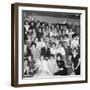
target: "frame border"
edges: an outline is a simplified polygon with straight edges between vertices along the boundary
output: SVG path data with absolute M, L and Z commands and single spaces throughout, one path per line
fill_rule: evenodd
M 18 87 L 34 86 L 39 86 L 44 85 L 42 86 L 47 85 L 54 85 L 67 84 L 71 84 L 84 83 L 88 83 L 88 59 L 87 61 L 88 57 L 88 7 L 75 6 L 71 6 L 57 5 L 51 5 L 41 4 L 25 3 L 13 3 L 15 4 L 11 4 L 11 86 Z M 21 6 L 34 7 L 38 7 L 53 8 L 58 8 L 69 9 L 84 10 L 85 10 L 85 17 L 86 15 L 85 19 L 86 17 L 85 22 L 85 27 L 86 25 L 85 30 L 86 30 L 85 34 L 86 38 L 85 45 L 86 46 L 85 49 L 86 49 L 85 52 L 85 65 L 86 63 L 85 68 L 85 80 L 76 81 L 72 81 L 58 82 L 52 82 L 42 83 L 26 84 L 18 84 L 18 34 L 19 36 L 18 31 L 18 7 Z

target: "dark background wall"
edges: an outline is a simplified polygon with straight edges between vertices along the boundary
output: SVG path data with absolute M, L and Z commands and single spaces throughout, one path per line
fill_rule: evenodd
M 29 21 L 33 20 L 31 19 L 34 18 L 41 21 L 42 23 L 44 21 L 50 23 L 63 23 L 65 20 L 69 22 L 67 23 L 78 25 L 80 25 L 80 14 L 70 13 L 63 13 L 59 12 L 61 13 L 51 12 L 53 13 L 47 12 L 43 12 L 39 11 L 41 12 L 33 11 L 23 11 L 23 14 L 26 20 L 28 19 Z

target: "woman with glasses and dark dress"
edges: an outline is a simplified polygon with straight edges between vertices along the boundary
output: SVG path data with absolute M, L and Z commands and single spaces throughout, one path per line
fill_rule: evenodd
M 72 59 L 72 55 L 73 54 L 69 53 L 66 60 L 65 61 L 65 65 L 67 69 L 67 75 L 75 75 L 74 69 L 74 65 Z
M 73 52 L 72 62 L 73 60 L 74 66 L 74 71 L 76 75 L 80 75 L 80 55 L 78 53 L 77 49 L 74 48 L 72 54 Z
M 64 59 L 63 61 L 62 56 L 59 52 L 57 55 L 57 60 L 56 60 L 58 68 L 57 72 L 53 75 L 62 75 L 60 76 L 64 75 L 67 75 L 67 68 L 66 70 Z
M 31 47 L 30 51 L 31 49 L 31 53 L 32 55 L 34 60 L 37 61 L 35 60 L 39 59 L 40 55 L 40 52 L 37 47 L 36 43 L 32 42 Z

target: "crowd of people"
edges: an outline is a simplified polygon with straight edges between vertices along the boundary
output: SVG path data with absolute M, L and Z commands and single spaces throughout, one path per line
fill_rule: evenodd
M 37 20 L 33 18 L 31 21 L 27 20 L 24 21 L 24 76 L 27 77 L 35 77 L 52 76 L 73 75 L 80 75 L 80 41 L 80 25 L 68 24 L 67 22 L 65 23 L 53 23 L 43 22 L 39 20 Z

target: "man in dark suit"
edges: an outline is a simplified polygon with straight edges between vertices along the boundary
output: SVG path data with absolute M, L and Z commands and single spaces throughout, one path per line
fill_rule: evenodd
M 50 56 L 51 52 L 50 51 L 49 45 L 46 41 L 45 43 L 45 47 L 41 48 L 41 55 L 42 55 L 46 58 L 44 59 L 48 59 Z

